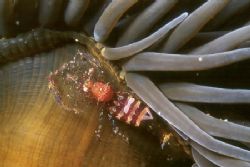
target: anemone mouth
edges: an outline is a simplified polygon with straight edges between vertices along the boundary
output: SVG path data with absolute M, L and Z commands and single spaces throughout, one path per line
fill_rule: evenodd
M 250 166 L 249 137 L 249 119 L 244 111 L 248 110 L 250 93 L 249 92 L 249 44 L 250 36 L 249 17 L 246 12 L 249 8 L 249 1 L 240 2 L 232 0 L 197 2 L 171 0 L 171 1 L 140 1 L 135 0 L 123 1 L 71 1 L 67 4 L 61 0 L 52 0 L 50 4 L 40 0 L 38 6 L 34 0 L 29 7 L 25 7 L 28 1 L 15 3 L 4 1 L 0 3 L 0 34 L 7 37 L 40 26 L 66 30 L 70 29 L 88 33 L 90 41 L 94 39 L 100 43 L 90 42 L 89 50 L 108 69 L 113 69 L 105 59 L 113 61 L 122 69 L 129 87 L 179 133 L 190 145 L 195 163 L 199 166 Z M 32 123 L 34 118 L 38 121 L 40 126 L 35 127 L 43 134 L 34 140 L 38 142 L 43 139 L 46 146 L 53 145 L 44 135 L 54 138 L 53 133 L 57 132 L 65 119 L 65 127 L 71 127 L 81 133 L 81 128 L 73 123 L 75 121 L 83 126 L 85 136 L 76 135 L 76 142 L 81 143 L 81 138 L 90 145 L 91 134 L 88 130 L 96 126 L 94 119 L 98 117 L 95 113 L 89 112 L 91 119 L 83 118 L 79 118 L 78 122 L 73 118 L 67 121 L 66 116 L 55 113 L 46 127 L 44 123 L 53 110 L 59 111 L 48 98 L 44 79 L 60 64 L 67 62 L 69 55 L 76 55 L 78 50 L 83 48 L 79 47 L 64 46 L 60 51 L 42 53 L 38 52 L 41 57 L 28 58 L 5 65 L 0 70 L 0 74 L 4 79 L 0 81 L 1 98 L 0 109 L 7 112 L 0 117 L 4 121 L 10 119 L 8 126 L 4 122 L 1 128 L 4 133 L 7 128 L 6 136 L 14 140 L 14 144 L 3 138 L 3 141 L 11 146 L 10 156 L 6 155 L 6 163 L 10 163 L 11 155 L 15 155 L 14 149 L 20 144 L 22 153 L 26 150 L 23 146 L 27 144 L 16 137 L 20 134 L 27 137 L 27 141 L 33 141 L 31 135 L 25 135 L 22 128 L 33 134 L 34 132 L 28 123 Z M 10 47 L 4 53 L 11 55 L 9 59 L 4 56 L 0 55 L 0 61 L 16 60 L 24 47 L 26 42 L 21 40 L 17 47 Z M 87 157 L 95 153 L 102 158 L 103 152 L 88 151 L 84 144 L 80 144 L 80 151 Z M 71 133 L 65 128 L 62 132 L 60 138 L 66 146 Z M 0 46 L 2 50 L 16 42 L 18 38 L 14 38 L 8 42 L 0 41 Z M 82 61 L 76 68 L 71 68 L 71 74 L 77 73 L 77 68 L 81 68 L 86 62 Z M 134 156 L 141 156 L 132 153 L 131 149 L 126 145 L 122 147 Z M 134 160 L 132 166 L 136 166 L 137 162 L 130 155 L 121 155 Z M 61 84 L 66 76 L 60 76 L 56 82 Z M 76 106 L 86 107 L 85 103 L 81 101 Z M 55 151 L 54 157 L 60 157 L 60 151 Z M 19 117 L 12 114 L 21 111 L 19 123 Z M 75 158 L 79 164 L 84 164 L 80 158 Z M 79 43 L 80 38 L 74 37 L 75 42 Z M 164 151 L 159 154 L 154 154 L 152 150 L 153 155 L 166 155 Z M 82 119 L 91 125 L 83 124 L 80 119 Z M 57 163 L 52 159 L 53 163 L 47 162 L 50 166 Z M 36 117 L 37 113 L 41 114 L 41 120 Z M 89 164 L 96 164 L 87 158 Z M 109 138 L 109 133 L 105 133 L 104 137 Z M 62 147 L 66 155 L 67 147 Z M 33 42 L 34 46 L 36 51 L 37 42 Z M 75 148 L 74 142 L 68 144 Z M 69 156 L 70 163 L 75 160 Z M 26 20 L 24 16 L 33 16 Z M 156 162 L 158 156 L 154 156 L 155 160 L 150 160 Z M 73 98 L 71 109 L 76 98 Z M 65 15 L 60 16 L 64 11 L 65 6 Z M 7 130 L 17 126 L 17 129 Z M 49 127 L 55 127 L 50 132 Z M 33 157 L 32 162 L 38 162 Z M 77 150 L 74 155 L 79 156 Z M 112 148 L 123 144 L 119 143 Z M 115 163 L 120 162 L 116 158 Z M 136 144 L 140 143 L 141 137 Z M 189 15 L 183 13 L 188 11 Z M 5 147 L 2 151 L 6 153 Z M 35 55 L 35 51 L 30 54 Z

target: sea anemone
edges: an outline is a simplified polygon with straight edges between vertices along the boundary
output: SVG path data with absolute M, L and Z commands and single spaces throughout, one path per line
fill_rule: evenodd
M 250 154 L 249 147 L 250 137 L 249 118 L 243 110 L 247 110 L 250 102 L 249 79 L 249 66 L 250 51 L 249 47 L 250 33 L 249 17 L 247 12 L 250 6 L 250 1 L 246 0 L 239 1 L 235 0 L 182 1 L 174 0 L 146 0 L 80 1 L 64 1 L 60 0 L 40 1 L 0 1 L 0 35 L 5 38 L 0 41 L 1 50 L 0 61 L 1 65 L 0 72 L 0 118 L 1 122 L 0 131 L 0 165 L 5 166 L 134 166 L 158 166 L 179 164 L 189 166 L 191 162 L 187 157 L 182 159 L 181 149 L 169 140 L 169 146 L 157 147 L 154 137 L 150 137 L 143 132 L 114 120 L 100 110 L 100 106 L 93 106 L 83 103 L 83 112 L 77 115 L 73 113 L 63 111 L 55 102 L 49 93 L 47 79 L 50 73 L 71 60 L 76 55 L 85 51 L 78 38 L 65 38 L 61 41 L 51 39 L 47 36 L 34 35 L 32 31 L 28 32 L 29 38 L 22 38 L 20 34 L 38 27 L 55 29 L 59 32 L 74 32 L 78 34 L 83 33 L 96 42 L 96 46 L 104 58 L 112 63 L 124 75 L 126 83 L 139 97 L 181 137 L 184 142 L 189 144 L 195 166 L 250 166 Z

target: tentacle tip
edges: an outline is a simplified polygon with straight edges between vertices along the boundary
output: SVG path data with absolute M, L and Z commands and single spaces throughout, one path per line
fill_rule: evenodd
M 95 31 L 94 32 L 94 37 L 95 41 L 99 42 L 103 42 L 103 40 L 99 34 Z
M 72 20 L 73 19 L 67 18 L 64 19 L 66 25 L 69 27 L 76 27 L 78 23 L 77 22 Z
M 184 12 L 182 15 L 184 17 L 186 17 L 190 14 L 188 12 Z
M 113 55 L 109 53 L 109 50 L 106 50 L 109 48 L 105 48 L 105 47 L 101 49 L 101 54 L 105 59 L 110 60 L 116 60 L 120 59 L 115 57 L 116 56 L 111 56 Z
M 108 59 L 108 57 L 106 55 L 106 48 L 105 47 L 101 49 L 101 54 L 104 58 Z
M 129 71 L 129 67 L 127 66 L 130 66 L 126 63 L 122 66 L 122 70 L 125 71 Z

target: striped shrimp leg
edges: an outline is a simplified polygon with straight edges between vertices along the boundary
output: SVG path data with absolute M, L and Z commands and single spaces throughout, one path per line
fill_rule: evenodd
M 153 120 L 153 116 L 152 113 L 148 107 L 139 100 L 135 98 L 131 95 L 128 93 L 122 92 L 118 92 L 115 97 L 110 107 L 109 106 L 109 110 L 113 116 L 114 116 L 119 120 L 132 125 L 136 127 L 139 127 L 142 121 L 151 120 Z

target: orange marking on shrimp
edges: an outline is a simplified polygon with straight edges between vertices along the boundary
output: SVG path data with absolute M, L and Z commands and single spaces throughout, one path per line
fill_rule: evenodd
M 110 101 L 113 97 L 114 94 L 111 85 L 107 84 L 108 83 L 99 82 L 95 82 L 91 87 L 91 91 L 95 99 L 100 102 L 106 102 Z

